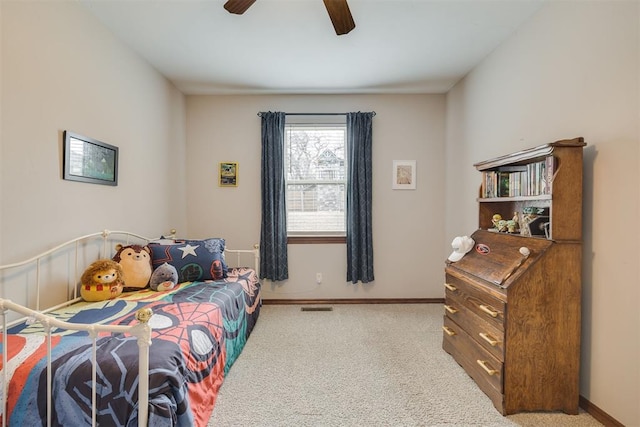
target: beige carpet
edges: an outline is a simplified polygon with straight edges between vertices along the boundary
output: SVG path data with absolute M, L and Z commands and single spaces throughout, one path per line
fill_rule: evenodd
M 221 389 L 209 426 L 515 426 L 600 426 L 586 412 L 576 416 L 561 414 L 521 414 L 504 417 L 497 412 L 490 401 L 451 357 L 441 349 L 443 307 L 439 304 L 415 304 L 373 305 L 335 305 L 331 312 L 302 312 L 300 306 L 264 305 L 257 325 L 244 350 L 230 371 Z

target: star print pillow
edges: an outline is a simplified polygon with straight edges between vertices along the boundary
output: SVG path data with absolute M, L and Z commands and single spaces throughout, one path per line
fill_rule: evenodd
M 175 267 L 178 273 L 179 282 L 201 281 L 208 280 L 219 280 L 227 277 L 227 267 L 224 258 L 224 247 L 225 243 L 224 239 L 216 238 L 202 240 L 189 240 L 177 241 L 173 244 L 156 244 L 152 243 L 148 245 L 151 250 L 152 256 L 152 264 L 154 269 L 166 262 Z

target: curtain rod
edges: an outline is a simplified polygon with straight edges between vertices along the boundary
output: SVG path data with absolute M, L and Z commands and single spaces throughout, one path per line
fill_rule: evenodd
M 301 115 L 316 116 L 331 116 L 346 115 L 349 113 L 285 113 L 285 116 L 297 116 Z M 257 114 L 260 118 L 261 117 L 263 113 L 262 112 L 258 112 Z M 372 110 L 372 115 L 375 116 L 377 112 L 373 111 Z

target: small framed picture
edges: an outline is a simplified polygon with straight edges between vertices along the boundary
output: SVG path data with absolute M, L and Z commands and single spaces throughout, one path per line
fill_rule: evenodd
M 417 174 L 416 173 L 416 160 L 394 160 L 393 163 L 392 189 L 411 190 L 416 189 Z
M 221 162 L 219 165 L 219 187 L 236 187 L 238 184 L 238 168 L 239 166 L 237 162 Z

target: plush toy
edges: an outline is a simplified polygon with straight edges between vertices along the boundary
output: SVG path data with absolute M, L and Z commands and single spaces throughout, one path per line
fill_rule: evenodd
M 119 244 L 116 247 L 117 252 L 113 258 L 123 269 L 125 280 L 124 285 L 125 291 L 141 289 L 147 287 L 153 270 L 151 257 L 149 248 L 147 246 L 133 245 L 124 246 Z
M 117 262 L 107 259 L 101 259 L 92 263 L 84 272 L 81 277 L 81 284 L 80 293 L 83 300 L 91 302 L 112 299 L 120 295 L 123 290 L 123 269 Z
M 165 262 L 156 268 L 153 272 L 150 279 L 150 289 L 157 291 L 164 291 L 172 289 L 176 285 L 178 281 L 178 274 L 177 269 L 173 266 Z

